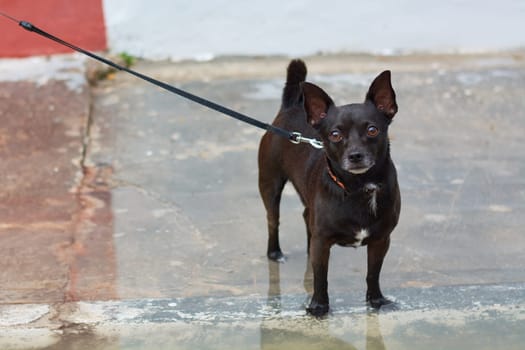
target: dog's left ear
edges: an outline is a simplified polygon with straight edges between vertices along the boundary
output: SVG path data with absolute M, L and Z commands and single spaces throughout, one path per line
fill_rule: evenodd
M 378 75 L 372 83 L 366 96 L 366 100 L 370 101 L 389 118 L 392 119 L 396 113 L 398 109 L 396 101 L 395 93 L 391 84 L 391 72 L 387 70 Z
M 317 86 L 307 82 L 301 84 L 304 100 L 304 106 L 306 111 L 308 123 L 315 127 L 326 117 L 329 107 L 334 104 L 332 100 L 324 90 Z

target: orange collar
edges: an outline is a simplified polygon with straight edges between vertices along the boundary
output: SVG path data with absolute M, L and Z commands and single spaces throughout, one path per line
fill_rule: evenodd
M 357 190 L 354 192 L 350 192 L 342 181 L 340 181 L 334 173 L 331 167 L 330 162 L 328 158 L 326 158 L 327 163 L 327 167 L 328 173 L 331 179 L 342 189 L 348 194 L 351 194 L 356 192 L 360 190 Z M 375 183 L 371 182 L 365 184 L 362 189 L 365 193 L 370 194 L 374 193 L 380 190 L 383 184 L 379 183 Z
M 327 167 L 328 173 L 330 177 L 339 187 L 345 191 L 347 191 L 346 187 L 343 182 L 339 180 L 333 172 L 330 165 L 328 158 L 327 159 Z

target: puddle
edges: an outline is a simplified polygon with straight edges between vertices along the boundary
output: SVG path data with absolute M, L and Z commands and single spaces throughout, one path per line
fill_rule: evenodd
M 41 332 L 38 349 L 119 349 L 123 350 L 148 349 L 395 349 L 519 349 L 525 341 L 523 330 L 525 325 L 525 284 L 512 285 L 398 289 L 394 292 L 403 297 L 397 301 L 397 310 L 375 312 L 369 309 L 362 302 L 348 303 L 349 298 L 355 300 L 355 295 L 335 295 L 333 310 L 326 318 L 319 319 L 308 316 L 304 310 L 305 295 L 272 295 L 275 285 L 267 296 L 217 298 L 197 298 L 157 299 L 77 303 L 76 311 L 63 319 L 66 327 L 45 336 Z M 21 330 L 9 330 L 0 335 L 1 348 L 25 349 L 29 347 Z
M 309 299 L 310 283 L 307 277 L 305 293 L 280 295 L 279 265 L 270 261 L 268 265 L 269 283 L 267 294 L 238 297 L 194 297 L 69 303 L 71 313 L 60 317 L 61 326 L 46 333 L 38 329 L 5 329 L 0 335 L 0 348 L 5 349 L 119 349 L 123 350 L 148 349 L 402 349 L 519 349 L 525 341 L 525 284 L 512 284 L 418 288 L 401 288 L 388 290 L 399 297 L 387 296 L 396 302 L 396 307 L 378 311 L 368 308 L 357 292 L 331 294 L 331 311 L 325 318 L 315 318 L 306 314 L 305 305 Z M 29 344 L 26 337 L 38 334 L 34 344 Z M 3 315 L 14 314 L 17 306 L 12 306 L 13 310 Z

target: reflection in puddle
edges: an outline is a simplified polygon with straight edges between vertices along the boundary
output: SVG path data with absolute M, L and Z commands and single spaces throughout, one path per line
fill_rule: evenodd
M 390 349 L 522 349 L 525 342 L 524 328 L 525 324 L 525 284 L 489 286 L 447 287 L 420 289 L 415 288 L 398 290 L 403 298 L 397 311 L 370 312 L 360 304 L 336 306 L 333 312 L 321 320 L 308 316 L 305 311 L 305 292 L 299 295 L 281 294 L 279 265 L 270 261 L 268 268 L 270 282 L 266 296 L 212 298 L 204 297 L 71 303 L 68 315 L 61 315 L 62 327 L 40 335 L 19 329 L 0 329 L 0 349 L 70 349 L 87 350 L 118 349 L 122 350 L 175 349 L 257 350 L 262 349 Z
M 280 288 L 280 263 L 268 261 L 269 283 L 268 293 L 266 306 L 272 311 L 271 316 L 262 319 L 260 329 L 261 349 L 358 349 L 353 344 L 340 337 L 333 335 L 330 330 L 330 317 L 319 319 L 310 316 L 300 317 L 290 317 L 282 314 L 282 304 Z M 380 327 L 378 316 L 376 312 L 371 312 L 365 315 L 366 323 L 366 350 L 379 350 L 386 349 Z M 307 261 L 303 283 L 307 296 L 306 305 L 313 292 L 313 275 L 311 266 Z
M 194 297 L 69 303 L 59 319 L 63 326 L 38 336 L 30 336 L 31 332 L 20 333 L 20 329 L 0 329 L 0 348 L 67 349 L 89 350 L 116 349 L 124 350 L 163 349 L 241 349 L 245 350 L 274 349 L 363 349 L 371 350 L 398 349 L 521 349 L 525 339 L 523 331 L 525 324 L 525 284 L 469 286 L 451 286 L 427 288 L 404 288 L 396 291 L 400 308 L 392 311 L 370 311 L 364 306 L 365 302 L 350 303 L 343 299 L 359 300 L 352 291 L 337 295 L 333 311 L 325 318 L 318 319 L 307 315 L 305 309 L 312 289 L 311 272 L 307 267 L 303 281 L 306 293 L 282 294 L 280 279 L 283 265 L 268 261 L 268 289 L 266 294 L 246 297 Z
M 85 327 L 81 325 L 72 325 L 69 327 L 65 328 L 57 343 L 47 347 L 43 348 L 43 350 L 63 350 L 68 349 L 91 350 L 119 349 L 119 336 L 105 337 L 98 336 L 90 327 Z

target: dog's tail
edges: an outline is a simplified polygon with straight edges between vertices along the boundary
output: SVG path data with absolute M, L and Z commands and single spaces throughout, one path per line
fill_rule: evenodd
M 305 81 L 307 73 L 307 69 L 305 63 L 299 59 L 295 59 L 290 62 L 287 69 L 287 78 L 285 86 L 283 90 L 282 99 L 282 108 L 284 109 L 296 106 L 302 102 L 301 83 Z

